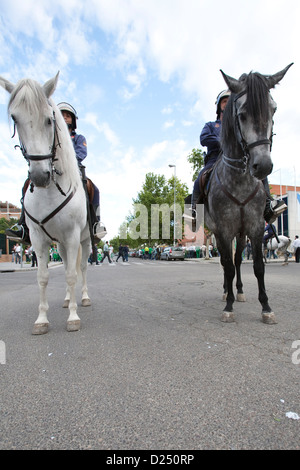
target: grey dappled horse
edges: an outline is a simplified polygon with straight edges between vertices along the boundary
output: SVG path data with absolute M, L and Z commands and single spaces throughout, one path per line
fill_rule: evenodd
M 210 186 L 205 208 L 205 223 L 215 236 L 221 257 L 221 263 L 224 269 L 224 283 L 227 291 L 226 306 L 222 314 L 222 321 L 229 322 L 234 321 L 233 308 L 234 299 L 233 288 L 233 281 L 236 270 L 237 280 L 237 300 L 244 301 L 243 287 L 240 270 L 243 250 L 246 244 L 246 236 L 250 238 L 252 248 L 254 272 L 258 282 L 259 300 L 262 306 L 262 319 L 264 323 L 272 324 L 277 322 L 268 301 L 264 280 L 264 265 L 262 251 L 262 242 L 264 230 L 264 211 L 266 203 L 266 195 L 262 180 L 272 172 L 273 165 L 271 159 L 273 116 L 276 110 L 276 104 L 272 98 L 269 90 L 278 84 L 292 64 L 274 75 L 268 76 L 255 73 L 244 74 L 237 80 L 221 72 L 231 94 L 223 116 L 221 142 L 222 153 L 213 171 L 210 181 Z M 233 264 L 232 243 L 236 236 L 236 250 Z

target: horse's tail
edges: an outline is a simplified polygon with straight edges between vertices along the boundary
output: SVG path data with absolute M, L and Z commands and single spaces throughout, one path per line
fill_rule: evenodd
M 82 256 L 82 247 L 80 242 L 77 255 L 76 265 L 77 279 L 77 280 L 81 280 L 82 278 L 81 266 Z

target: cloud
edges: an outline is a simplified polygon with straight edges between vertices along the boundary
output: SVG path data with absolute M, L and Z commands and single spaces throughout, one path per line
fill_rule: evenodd
M 85 122 L 95 128 L 98 132 L 102 134 L 105 138 L 112 146 L 113 147 L 118 147 L 119 145 L 119 140 L 117 136 L 110 126 L 107 122 L 102 122 L 98 123 L 99 119 L 97 115 L 94 113 L 86 113 L 85 117 L 83 119 Z
M 175 124 L 175 120 L 171 120 L 173 121 L 166 121 L 163 126 L 164 129 L 166 130 L 173 127 Z

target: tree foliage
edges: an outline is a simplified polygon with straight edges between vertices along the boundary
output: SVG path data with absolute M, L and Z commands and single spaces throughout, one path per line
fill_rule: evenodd
M 0 217 L 0 233 L 5 233 L 5 231 L 6 229 L 12 227 L 15 223 L 16 225 L 16 219 L 12 218 L 11 217 L 8 221 L 6 218 L 2 217 L 1 219 Z
M 192 165 L 193 171 L 193 175 L 192 179 L 194 182 L 197 178 L 200 171 L 204 164 L 204 159 L 205 155 L 201 149 L 193 149 L 191 153 L 189 154 L 187 158 L 188 162 Z

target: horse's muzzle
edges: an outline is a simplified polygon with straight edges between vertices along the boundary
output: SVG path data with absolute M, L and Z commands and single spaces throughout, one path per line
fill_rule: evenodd
M 29 179 L 31 180 L 33 184 L 37 187 L 45 188 L 49 186 L 51 179 L 51 175 L 50 171 L 39 172 L 33 171 L 29 171 L 28 174 Z
M 273 166 L 271 159 L 261 160 L 261 161 L 257 162 L 254 161 L 250 167 L 250 174 L 260 180 L 262 180 L 265 178 L 272 172 Z

